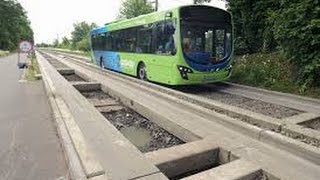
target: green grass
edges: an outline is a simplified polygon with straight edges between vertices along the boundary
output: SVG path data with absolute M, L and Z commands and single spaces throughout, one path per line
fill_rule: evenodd
M 9 55 L 10 53 L 11 52 L 7 51 L 0 50 L 0 57 L 3 57 Z
M 40 74 L 40 70 L 35 56 L 33 56 L 31 60 L 31 64 L 28 67 L 26 71 L 25 78 L 26 80 L 31 81 L 39 80 L 39 77 L 36 75 Z
M 292 73 L 294 68 L 284 56 L 282 56 L 280 52 L 275 52 L 271 53 L 260 53 L 235 57 L 234 70 L 232 75 L 229 81 L 240 84 L 257 87 L 263 88 L 276 91 L 301 95 L 317 98 L 320 98 L 320 87 L 309 87 L 303 92 L 300 91 L 301 87 L 294 79 Z

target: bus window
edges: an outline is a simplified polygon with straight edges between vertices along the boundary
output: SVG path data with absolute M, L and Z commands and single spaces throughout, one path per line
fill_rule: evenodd
M 106 36 L 105 50 L 111 51 L 112 50 L 113 38 L 113 37 L 109 32 Z
M 152 24 L 147 24 L 149 25 L 146 25 L 138 27 L 138 40 L 136 50 L 137 53 L 152 53 Z
M 216 29 L 215 34 L 215 39 L 214 39 L 216 47 L 216 52 L 215 52 L 217 60 L 218 59 L 222 59 L 225 55 L 225 30 L 223 29 Z
M 98 34 L 95 39 L 95 50 L 100 50 L 100 51 L 104 50 L 105 44 L 105 40 L 106 34 L 104 33 L 102 34 Z
M 175 26 L 172 20 L 166 20 L 168 21 L 163 21 L 155 25 L 155 32 L 156 30 L 155 37 L 155 53 L 157 54 L 174 55 L 176 51 L 175 43 L 174 38 L 175 30 Z
M 193 59 L 197 59 L 197 61 L 203 63 L 209 60 L 215 63 L 220 61 L 227 57 L 231 54 L 232 47 L 231 46 L 231 31 L 229 26 L 223 27 L 215 27 L 213 24 L 211 28 L 209 24 L 205 25 L 201 25 L 200 23 L 191 24 L 186 24 L 182 26 L 182 45 L 184 53 L 189 57 Z

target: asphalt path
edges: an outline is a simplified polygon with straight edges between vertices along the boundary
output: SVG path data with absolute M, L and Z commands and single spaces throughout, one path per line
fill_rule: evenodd
M 17 68 L 17 53 L 6 57 L 0 58 L 0 145 L 0 180 L 58 180 L 67 179 L 67 167 L 57 133 L 43 85 L 41 81 L 27 82 L 19 82 L 23 71 Z

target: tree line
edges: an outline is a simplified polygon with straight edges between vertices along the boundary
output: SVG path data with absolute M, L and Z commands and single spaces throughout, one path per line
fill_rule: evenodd
M 35 46 L 42 47 L 50 47 L 67 49 L 85 51 L 90 51 L 90 38 L 89 34 L 91 30 L 98 26 L 94 23 L 90 23 L 83 21 L 82 22 L 74 23 L 73 26 L 73 31 L 71 32 L 71 36 L 70 40 L 69 38 L 65 36 L 60 40 L 58 38 L 54 39 L 53 43 L 49 44 L 45 43 L 40 43 Z
M 26 11 L 24 9 L 21 5 L 20 3 L 15 0 L 0 0 L 0 50 L 7 50 L 11 51 L 17 49 L 18 43 L 22 40 L 28 40 L 32 42 L 33 42 L 33 31 L 30 25 L 30 21 L 28 20 Z
M 303 86 L 320 86 L 320 0 L 257 0 L 253 1 L 249 0 L 228 0 L 228 9 L 233 15 L 235 38 L 235 53 L 239 55 L 250 53 L 280 51 L 294 67 L 287 70 L 292 72 L 295 80 Z

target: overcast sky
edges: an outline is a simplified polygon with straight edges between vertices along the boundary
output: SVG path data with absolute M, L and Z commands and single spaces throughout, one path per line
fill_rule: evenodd
M 34 36 L 36 44 L 41 42 L 50 43 L 59 36 L 60 39 L 64 36 L 70 37 L 70 34 L 73 29 L 73 23 L 84 21 L 89 22 L 93 22 L 100 26 L 101 26 L 107 22 L 113 21 L 118 15 L 122 0 L 18 0 L 26 10 L 35 34 Z M 159 0 L 159 10 L 163 10 L 186 4 L 190 4 L 194 0 Z M 224 2 L 219 0 L 212 0 L 211 5 L 222 8 L 226 8 Z

